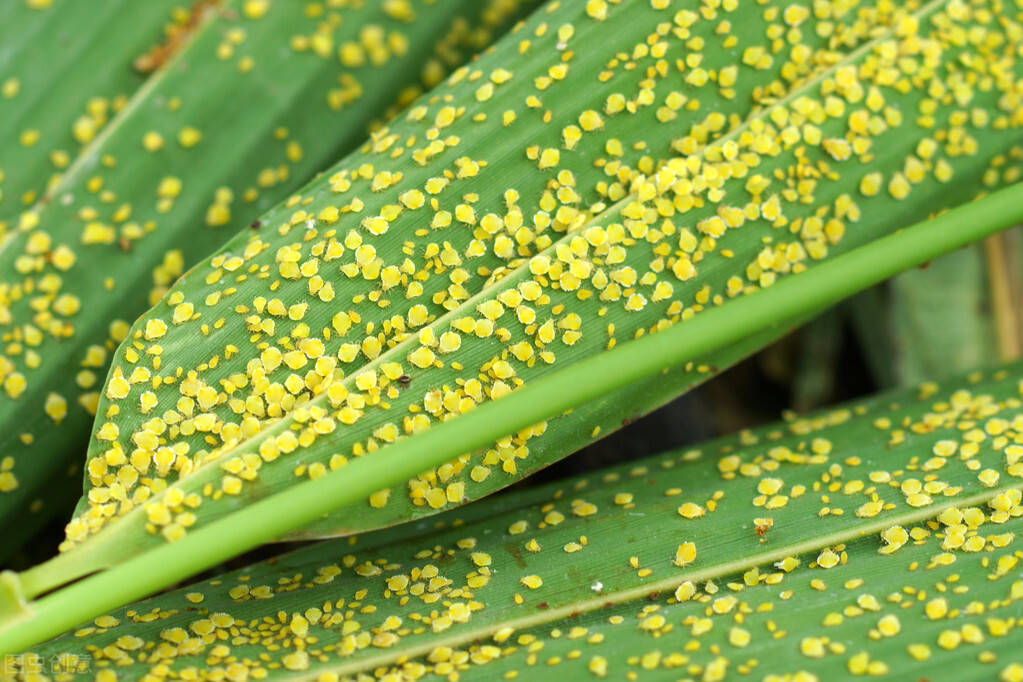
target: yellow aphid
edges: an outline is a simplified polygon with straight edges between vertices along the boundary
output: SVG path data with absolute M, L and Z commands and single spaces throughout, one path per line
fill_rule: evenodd
M 586 110 L 579 115 L 578 119 L 578 123 L 581 129 L 586 132 L 592 132 L 598 130 L 603 127 L 604 123 L 602 118 L 598 111 L 591 110 Z
M 547 148 L 542 151 L 539 156 L 538 165 L 540 169 L 545 169 L 557 166 L 560 161 L 560 154 L 558 150 L 553 148 Z
M 161 149 L 164 145 L 164 140 L 161 134 L 155 131 L 147 131 L 143 136 L 142 141 L 142 145 L 148 152 L 155 152 Z
M 184 147 L 193 147 L 199 142 L 202 137 L 200 131 L 195 128 L 190 126 L 186 126 L 179 131 L 178 136 L 179 143 Z
M 603 21 L 607 16 L 607 9 L 608 9 L 606 0 L 587 0 L 586 7 L 586 12 L 590 17 L 599 21 Z
M 106 393 L 108 398 L 112 400 L 118 400 L 127 396 L 130 390 L 130 383 L 122 376 L 113 376 L 107 386 Z
M 67 414 L 68 408 L 68 404 L 66 398 L 56 393 L 50 393 L 46 398 L 44 405 L 44 410 L 49 418 L 59 424 Z
M 167 176 L 162 179 L 157 187 L 157 196 L 165 198 L 175 198 L 181 193 L 182 187 L 182 182 L 179 178 L 172 176 Z
M 696 558 L 697 551 L 695 543 L 691 542 L 684 542 L 677 547 L 673 563 L 677 566 L 684 567 L 694 562 Z
M 435 359 L 435 355 L 433 351 L 426 347 L 421 347 L 409 354 L 408 361 L 415 366 L 421 368 L 425 368 L 431 366 Z
M 816 561 L 817 565 L 822 568 L 827 569 L 833 568 L 840 563 L 840 556 L 830 549 L 826 549 L 819 554 Z
M 693 519 L 701 517 L 706 513 L 705 509 L 699 505 L 688 501 L 678 508 L 678 514 L 684 517 L 684 518 Z
M 903 199 L 908 196 L 911 189 L 911 187 L 905 176 L 901 172 L 897 172 L 888 183 L 888 192 L 896 199 Z
M 519 579 L 522 584 L 530 589 L 537 589 L 543 585 L 543 581 L 541 577 L 537 575 L 527 575 Z
M 145 326 L 144 335 L 147 340 L 154 340 L 163 336 L 167 331 L 167 326 L 165 322 L 158 318 L 154 318 L 147 321 Z

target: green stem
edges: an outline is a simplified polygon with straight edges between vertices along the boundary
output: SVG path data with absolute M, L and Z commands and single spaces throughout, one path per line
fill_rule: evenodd
M 33 602 L 24 616 L 9 619 L 0 631 L 0 654 L 15 652 L 55 636 L 95 616 L 163 588 L 311 522 L 340 507 L 366 499 L 373 491 L 398 485 L 421 472 L 489 444 L 503 436 L 556 415 L 666 369 L 696 359 L 716 349 L 810 311 L 820 309 L 904 270 L 1023 221 L 1023 182 L 957 208 L 784 279 L 770 287 L 703 312 L 690 320 L 573 364 L 538 379 L 498 401 L 485 403 L 468 414 L 391 445 L 371 456 L 353 460 L 342 469 L 321 478 L 302 482 L 188 533 L 181 541 L 165 544 Z

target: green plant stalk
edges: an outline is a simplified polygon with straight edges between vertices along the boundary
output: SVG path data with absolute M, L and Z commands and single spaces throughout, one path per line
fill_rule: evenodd
M 340 506 L 351 503 L 490 442 L 504 435 L 585 403 L 604 394 L 738 340 L 751 333 L 771 327 L 810 310 L 819 309 L 915 265 L 1003 230 L 1023 220 L 1023 187 L 1020 183 L 854 250 L 764 290 L 703 313 L 692 320 L 593 357 L 541 378 L 495 403 L 483 404 L 467 417 L 456 419 L 389 447 L 374 456 L 355 460 L 339 471 L 294 486 L 186 535 L 182 540 L 159 547 L 115 567 L 79 581 L 28 606 L 20 618 L 9 618 L 0 632 L 0 654 L 14 653 L 57 635 L 83 621 L 162 588 L 310 522 Z M 53 584 L 53 576 L 37 569 L 21 575 L 26 594 L 38 592 L 40 585 Z

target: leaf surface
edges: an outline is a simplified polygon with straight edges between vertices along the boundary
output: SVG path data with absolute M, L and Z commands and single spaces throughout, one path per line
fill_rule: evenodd
M 473 65 L 424 98 L 350 158 L 261 219 L 264 229 L 242 233 L 190 273 L 128 334 L 103 393 L 88 466 L 89 490 L 68 530 L 65 553 L 34 575 L 40 582 L 101 566 L 183 533 L 302 478 L 318 476 L 440 420 L 450 419 L 548 371 L 696 314 L 977 194 L 991 160 L 982 150 L 1007 146 L 1016 138 L 1015 57 L 1008 38 L 1018 27 L 1009 16 L 944 1 L 892 10 L 886 2 L 813 13 L 769 3 L 739 20 L 732 4 L 700 14 L 683 2 L 661 9 L 637 2 L 549 5 Z M 623 418 L 649 409 L 773 336 L 766 334 L 743 348 L 629 392 L 638 402 L 606 401 L 509 436 L 484 452 L 472 453 L 315 524 L 306 535 L 341 534 L 390 525 L 488 494 L 620 425 Z M 1015 175 L 999 166 L 995 181 Z
M 187 32 L 190 16 L 174 1 L 133 2 L 126 0 L 85 3 L 66 0 L 43 2 L 16 0 L 0 6 L 0 118 L 4 123 L 0 144 L 0 232 L 17 226 L 10 220 L 45 197 L 84 146 L 93 141 L 144 82 L 144 74 L 135 68 L 132 62 L 164 42 L 165 30 Z M 99 44 L 103 49 L 89 48 Z
M 360 675 L 420 677 L 458 672 L 460 679 L 504 679 L 504 675 L 596 677 L 685 675 L 699 679 L 823 679 L 868 673 L 890 679 L 944 678 L 977 679 L 1014 674 L 1020 664 L 1013 634 L 1023 583 L 1019 579 L 1023 412 L 1019 384 L 1023 366 L 1016 364 L 961 379 L 867 399 L 578 478 L 513 493 L 389 530 L 318 544 L 114 611 L 38 649 L 44 661 L 60 655 L 94 674 L 106 666 L 135 678 L 164 665 L 172 672 L 296 679 L 355 679 Z
M 305 4 L 259 0 L 241 0 L 206 7 L 189 37 L 73 163 L 50 193 L 54 199 L 24 211 L 0 243 L 0 326 L 5 344 L 0 355 L 0 473 L 0 517 L 11 519 L 61 469 L 81 478 L 81 457 L 112 353 L 138 315 L 159 299 L 183 272 L 334 159 L 363 140 L 369 126 L 472 55 L 531 5 L 516 0 Z M 89 43 L 87 64 L 107 48 L 99 38 Z M 73 17 L 90 3 L 70 3 Z M 130 59 L 109 67 L 130 68 Z

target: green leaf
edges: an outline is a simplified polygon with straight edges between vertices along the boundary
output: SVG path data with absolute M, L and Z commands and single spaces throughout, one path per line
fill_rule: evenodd
M 53 539 L 53 531 L 59 529 L 59 520 L 66 518 L 80 494 L 81 486 L 81 464 L 73 463 L 56 470 L 39 486 L 35 494 L 16 512 L 12 512 L 1 527 L 4 541 L 0 547 L 0 565 L 8 569 L 21 570 L 46 560 L 52 555 L 52 547 L 40 540 L 41 532 L 49 533 L 48 537 Z
M 162 666 L 175 673 L 313 679 L 459 673 L 460 679 L 499 679 L 506 673 L 571 676 L 669 673 L 713 680 L 751 672 L 758 677 L 802 673 L 807 680 L 869 672 L 897 679 L 990 677 L 1020 664 L 1012 633 L 1023 583 L 1019 580 L 1017 538 L 1020 531 L 1023 419 L 1019 365 L 864 400 L 586 476 L 509 494 L 391 530 L 321 543 L 114 611 L 33 651 L 45 661 L 59 655 L 95 673 L 107 666 L 133 679 Z
M 516 432 L 586 404 L 719 349 L 725 349 L 752 334 L 778 327 L 778 319 L 793 319 L 825 307 L 912 266 L 984 238 L 1023 221 L 1023 185 L 1016 185 L 879 239 L 752 296 L 743 297 L 704 314 L 685 325 L 670 328 L 563 367 L 500 399 L 479 406 L 472 413 L 393 444 L 384 454 L 354 460 L 341 471 L 295 484 L 177 538 L 177 542 L 162 544 L 32 602 L 18 617 L 5 618 L 0 635 L 0 654 L 21 650 L 59 634 L 75 623 L 171 585 L 185 577 L 214 566 L 371 496 L 374 491 L 392 487 L 431 467 L 443 465 L 462 453 L 488 446 L 503 433 Z M 11 579 L 17 597 L 33 596 L 91 565 L 102 545 L 92 544 L 84 553 L 65 554 Z M 69 556 L 79 563 L 67 564 Z
M 998 350 L 989 298 L 983 247 L 979 245 L 936 259 L 925 268 L 907 272 L 892 280 L 890 287 L 891 359 L 902 385 L 911 385 L 929 376 L 945 377 L 998 361 Z
M 419 83 L 433 84 L 531 6 L 528 1 L 343 3 L 312 4 L 239 0 L 210 9 L 176 53 L 121 110 L 51 192 L 54 200 L 20 214 L 20 230 L 8 232 L 0 257 L 0 325 L 5 343 L 0 361 L 0 423 L 7 425 L 0 437 L 0 517 L 17 524 L 15 514 L 71 456 L 78 466 L 113 349 L 128 333 L 130 322 L 156 301 L 182 272 L 342 153 L 363 140 L 367 127 L 389 107 L 406 105 L 421 89 Z M 102 53 L 105 45 L 96 42 L 90 49 Z
M 1020 316 L 1021 260 L 1022 250 L 1019 229 L 991 239 L 980 245 L 946 255 L 917 270 L 904 273 L 885 286 L 886 293 L 874 292 L 870 301 L 857 296 L 852 322 L 864 348 L 871 356 L 871 369 L 880 385 L 910 385 L 927 377 L 947 377 L 966 370 L 1012 360 L 1020 357 L 1023 326 Z
M 473 65 L 460 71 L 350 158 L 261 219 L 261 230 L 244 232 L 185 276 L 128 334 L 103 393 L 88 466 L 89 488 L 52 570 L 44 567 L 34 578 L 97 569 L 171 539 L 305 478 L 316 478 L 390 442 L 626 340 L 669 326 L 821 260 L 884 235 L 1016 175 L 1010 163 L 989 174 L 986 149 L 1001 149 L 1016 139 L 1014 86 L 1014 50 L 977 51 L 968 31 L 1004 47 L 1016 23 L 952 3 L 932 2 L 916 11 L 858 8 L 827 19 L 769 4 L 741 20 L 729 12 L 661 11 L 637 0 L 616 7 L 600 3 L 549 5 Z M 606 403 L 596 425 L 584 411 L 517 432 L 482 452 L 469 454 L 315 524 L 306 535 L 344 534 L 397 523 L 488 494 L 539 468 L 721 367 L 713 356 L 669 389 L 648 381 L 650 401 Z M 1001 75 L 970 86 L 991 61 Z M 684 56 L 705 45 L 702 62 Z
M 1020 314 L 1021 301 L 1023 245 L 1020 229 L 991 239 L 962 253 L 940 259 L 933 264 L 938 270 L 933 274 L 928 271 L 910 273 L 893 281 L 892 302 L 897 347 L 894 360 L 904 382 L 910 382 L 924 371 L 929 371 L 931 376 L 946 376 L 969 367 L 976 367 L 1018 358 L 1022 351 L 1023 319 Z M 933 342 L 931 348 L 923 348 L 920 339 L 922 330 L 933 331 Z M 929 281 L 933 284 L 930 292 L 920 291 L 920 283 Z M 933 280 L 942 273 L 946 277 L 941 284 Z M 944 300 L 940 305 L 935 302 L 935 293 Z M 952 291 L 948 284 L 959 285 L 959 290 Z M 901 318 L 908 323 L 899 325 Z
M 0 231 L 11 230 L 10 219 L 37 202 L 47 200 L 47 190 L 59 182 L 61 173 L 87 144 L 92 143 L 143 82 L 145 76 L 133 67 L 133 61 L 164 41 L 164 30 L 184 30 L 189 12 L 179 11 L 172 21 L 172 10 L 179 5 L 172 0 L 135 1 L 111 0 L 100 2 L 13 0 L 0 7 L 0 117 L 5 125 L 0 145 Z
M 804 411 L 822 406 L 834 401 L 836 377 L 836 367 L 839 365 L 843 342 L 843 320 L 838 310 L 826 312 L 804 328 L 797 338 L 794 352 L 798 354 L 792 376 L 792 407 L 798 411 Z
M 898 384 L 893 366 L 890 333 L 886 328 L 888 320 L 887 296 L 885 286 L 881 285 L 867 290 L 851 298 L 843 304 L 842 313 L 847 318 L 875 385 L 884 389 L 895 388 Z

